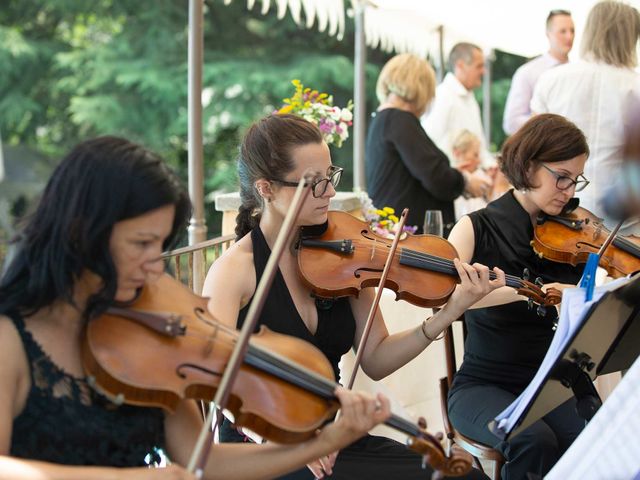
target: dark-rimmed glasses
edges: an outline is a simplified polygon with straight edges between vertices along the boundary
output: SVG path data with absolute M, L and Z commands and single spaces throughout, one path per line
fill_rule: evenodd
M 330 182 L 336 190 L 339 184 L 343 170 L 341 167 L 332 166 L 328 169 L 326 177 L 314 180 L 311 184 L 311 190 L 314 197 L 319 198 L 325 194 Z M 297 187 L 299 182 L 294 182 L 275 179 L 270 180 L 284 186 L 291 187 Z
M 561 174 L 550 168 L 543 163 L 540 164 L 553 175 L 556 179 L 556 188 L 560 190 L 566 190 L 575 185 L 575 192 L 579 192 L 583 190 L 587 187 L 590 181 L 585 178 L 582 174 L 578 175 L 575 180 L 568 176 Z

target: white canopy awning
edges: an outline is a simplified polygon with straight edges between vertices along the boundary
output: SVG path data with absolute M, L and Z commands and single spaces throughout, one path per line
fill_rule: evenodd
M 396 51 L 411 51 L 422 56 L 430 52 L 435 59 L 438 46 L 437 28 L 443 25 L 445 55 L 456 42 L 467 41 L 477 44 L 485 50 L 498 49 L 527 57 L 532 57 L 546 51 L 548 47 L 545 31 L 545 20 L 551 10 L 561 9 L 570 11 L 576 27 L 576 38 L 575 47 L 579 47 L 579 42 L 588 13 L 597 0 L 539 0 L 532 2 L 513 0 L 486 0 L 481 2 L 468 0 L 448 0 L 441 2 L 414 0 L 372 0 L 368 9 L 366 31 L 369 43 L 379 37 L 383 46 L 392 45 Z M 634 0 L 626 3 L 639 7 L 640 1 Z M 574 47 L 574 58 L 579 49 Z
M 266 14 L 274 5 L 281 19 L 288 10 L 296 22 L 302 25 L 303 12 L 305 26 L 310 28 L 317 24 L 318 29 L 341 37 L 344 31 L 345 7 L 352 7 L 357 3 L 365 4 L 365 32 L 367 45 L 388 51 L 413 52 L 425 58 L 428 54 L 437 59 L 440 46 L 438 28 L 443 28 L 443 48 L 446 55 L 455 42 L 466 41 L 477 44 L 485 50 L 498 49 L 527 57 L 531 57 L 546 51 L 548 47 L 545 31 L 545 23 L 548 13 L 555 8 L 571 11 L 576 28 L 576 46 L 579 45 L 580 38 L 589 10 L 598 0 L 539 0 L 532 2 L 513 0 L 447 0 L 443 2 L 419 0 L 247 0 L 248 8 L 253 9 L 259 2 L 261 13 Z M 640 7 L 640 0 L 626 1 L 637 8 Z M 574 47 L 574 57 L 579 49 Z

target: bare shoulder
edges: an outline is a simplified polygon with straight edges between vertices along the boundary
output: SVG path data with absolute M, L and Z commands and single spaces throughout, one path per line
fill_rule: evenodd
M 475 247 L 475 234 L 472 222 L 469 216 L 465 215 L 459 220 L 453 228 L 448 237 L 448 241 L 455 247 L 458 252 L 460 260 L 464 262 L 468 262 L 472 258 Z
M 0 314 L 0 370 L 8 366 L 24 367 L 24 370 L 28 371 L 28 363 L 19 332 L 11 319 Z
M 29 367 L 27 357 L 19 334 L 14 324 L 8 317 L 0 315 L 0 425 L 6 416 L 15 417 L 23 408 L 29 386 Z
M 225 296 L 241 300 L 242 305 L 252 296 L 256 286 L 256 280 L 252 244 L 250 235 L 247 235 L 233 244 L 217 259 L 212 264 L 207 274 L 203 288 L 203 295 L 212 298 L 225 291 Z

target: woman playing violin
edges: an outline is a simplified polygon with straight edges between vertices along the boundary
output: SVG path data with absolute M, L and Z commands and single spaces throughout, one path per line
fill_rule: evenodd
M 188 460 L 203 421 L 194 401 L 183 401 L 172 415 L 156 408 L 116 405 L 90 387 L 84 376 L 80 347 L 84 326 L 114 302 L 132 301 L 137 291 L 164 271 L 158 255 L 173 243 L 186 224 L 191 210 L 188 196 L 176 177 L 156 155 L 126 140 L 114 137 L 102 137 L 79 144 L 55 170 L 40 202 L 23 231 L 15 255 L 0 282 L 0 479 L 182 479 L 195 478 L 182 467 Z M 204 478 L 270 478 L 304 466 L 307 462 L 349 444 L 389 416 L 389 403 L 383 396 L 377 399 L 351 392 L 337 391 L 344 414 L 337 422 L 324 428 L 314 439 L 294 446 L 266 445 L 213 445 Z M 149 469 L 147 464 L 159 458 L 158 449 L 162 449 L 174 463 L 166 468 Z
M 330 200 L 335 194 L 342 170 L 332 165 L 329 149 L 318 129 L 310 123 L 294 115 L 272 115 L 258 122 L 250 128 L 241 146 L 238 167 L 242 203 L 237 218 L 236 234 L 238 241 L 213 264 L 206 278 L 203 294 L 210 297 L 218 320 L 232 326 L 241 327 L 276 237 L 295 192 L 294 186 L 309 168 L 318 175 L 298 219 L 298 226 L 326 223 Z M 373 299 L 372 289 L 362 291 L 359 298 L 343 298 L 333 301 L 322 301 L 313 297 L 309 288 L 302 281 L 298 273 L 294 246 L 284 254 L 258 323 L 278 332 L 296 336 L 312 343 L 325 354 L 333 366 L 336 377 L 341 356 L 358 343 Z M 504 275 L 497 269 L 498 279 L 489 281 L 489 268 L 477 264 L 473 266 L 455 261 L 462 281 L 445 307 L 423 325 L 390 336 L 381 314 L 377 313 L 362 359 L 363 370 L 373 379 L 383 378 L 407 363 L 425 349 L 445 328 L 471 305 L 492 290 L 504 284 Z M 425 478 L 430 477 L 421 467 L 421 458 L 401 445 L 386 438 L 368 436 L 339 453 L 334 466 L 335 454 L 308 465 L 317 479 L 329 474 L 334 478 L 352 479 Z M 222 431 L 222 439 L 234 441 L 238 437 L 228 423 Z M 311 474 L 302 470 L 296 478 L 312 478 Z
M 556 309 L 550 308 L 540 317 L 515 290 L 505 287 L 492 292 L 465 314 L 467 332 L 464 361 L 454 380 L 449 398 L 449 415 L 454 427 L 464 435 L 499 449 L 507 459 L 502 472 L 502 479 L 523 479 L 529 472 L 542 476 L 551 468 L 580 432 L 584 424 L 575 411 L 575 399 L 570 400 L 506 443 L 501 443 L 486 426 L 517 397 L 534 376 L 550 344 L 557 315 Z M 584 188 L 589 183 L 582 175 L 589 151 L 584 135 L 573 123 L 558 115 L 545 114 L 533 117 L 504 144 L 500 160 L 500 168 L 514 188 L 483 209 L 462 218 L 451 232 L 449 240 L 456 247 L 462 261 L 478 262 L 499 266 L 508 274 L 521 276 L 525 267 L 533 278 L 540 277 L 544 283 L 560 287 L 566 284 L 576 285 L 583 269 L 538 258 L 530 244 L 537 215 L 542 212 L 552 215 L 559 214 L 575 192 Z

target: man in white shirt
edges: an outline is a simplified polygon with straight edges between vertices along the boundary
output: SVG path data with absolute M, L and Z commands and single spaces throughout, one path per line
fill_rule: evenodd
M 637 48 L 640 37 L 640 12 L 633 7 L 622 2 L 602 1 L 592 7 L 586 22 L 581 44 L 581 60 L 556 67 L 542 75 L 536 85 L 530 106 L 534 113 L 556 113 L 564 116 L 573 122 L 585 133 L 590 149 L 590 156 L 585 165 L 584 176 L 592 182 L 586 189 L 576 194 L 580 199 L 580 205 L 604 219 L 608 227 L 615 226 L 615 219 L 607 217 L 603 202 L 618 174 L 618 168 L 623 158 L 626 134 L 631 124 L 633 102 L 640 86 L 640 74 L 634 70 L 637 65 Z M 640 222 L 620 231 L 625 234 L 640 233 Z
M 452 142 L 462 130 L 467 130 L 476 135 L 481 141 L 481 155 L 482 163 L 486 165 L 494 162 L 487 149 L 479 106 L 472 91 L 481 86 L 484 73 L 484 59 L 482 51 L 479 47 L 470 43 L 458 43 L 453 48 L 449 56 L 449 71 L 443 81 L 436 89 L 435 98 L 430 109 L 422 118 L 421 123 L 428 135 L 449 158 L 453 159 Z
M 546 26 L 546 33 L 549 43 L 549 51 L 542 55 L 522 65 L 514 74 L 505 106 L 503 118 L 503 129 L 509 135 L 515 133 L 531 116 L 530 103 L 536 82 L 542 73 L 551 68 L 568 61 L 568 55 L 572 48 L 575 35 L 575 27 L 569 11 L 563 10 L 552 10 L 547 17 Z

